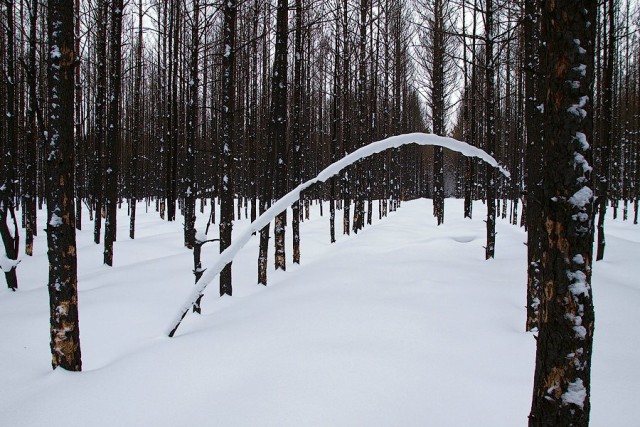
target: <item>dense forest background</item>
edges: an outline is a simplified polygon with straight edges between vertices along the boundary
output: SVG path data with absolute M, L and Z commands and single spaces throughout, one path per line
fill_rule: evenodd
M 131 213 L 131 238 L 135 232 L 135 201 L 146 199 L 169 221 L 177 220 L 177 208 L 185 217 L 185 244 L 192 247 L 196 198 L 202 213 L 208 200 L 221 196 L 238 198 L 252 219 L 273 200 L 345 154 L 387 136 L 416 131 L 449 135 L 484 149 L 512 172 L 511 181 L 486 172 L 485 165 L 433 148 L 405 147 L 364 161 L 345 172 L 340 179 L 307 192 L 302 203 L 315 199 L 331 199 L 345 206 L 342 230 L 346 233 L 364 226 L 365 201 L 376 199 L 397 201 L 421 197 L 434 197 L 434 215 L 444 221 L 443 198 L 497 199 L 497 214 L 518 220 L 519 202 L 541 171 L 539 139 L 525 124 L 536 121 L 536 105 L 528 105 L 536 93 L 535 81 L 541 48 L 538 41 L 540 6 L 538 2 L 369 0 L 325 2 L 288 2 L 242 1 L 225 10 L 224 5 L 195 1 L 132 2 L 122 5 L 104 0 L 75 2 L 75 43 L 78 56 L 75 71 L 75 168 L 76 227 L 88 226 L 79 209 L 85 203 L 93 214 L 96 243 L 101 240 L 103 214 L 108 246 L 115 240 L 111 207 L 127 202 Z M 35 209 L 42 206 L 45 194 L 45 140 L 48 117 L 46 66 L 49 54 L 46 39 L 46 3 L 25 0 L 2 2 L 2 75 L 0 99 L 3 110 L 0 126 L 5 181 L 10 179 L 26 232 L 24 251 L 30 255 L 35 225 Z M 616 213 L 620 203 L 625 219 L 632 201 L 637 221 L 637 148 L 640 101 L 638 10 L 635 2 L 614 0 L 600 3 L 595 50 L 594 166 L 602 195 L 610 195 Z

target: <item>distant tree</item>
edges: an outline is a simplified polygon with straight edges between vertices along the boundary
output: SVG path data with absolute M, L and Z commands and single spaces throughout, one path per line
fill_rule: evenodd
M 543 228 L 545 232 L 542 238 L 542 285 L 532 407 L 529 419 L 529 426 L 587 426 L 589 421 L 591 356 L 594 327 L 594 314 L 591 287 L 591 274 L 593 243 L 593 215 L 594 193 L 590 187 L 592 120 L 594 35 L 596 18 L 596 0 L 562 1 L 545 2 L 542 11 L 542 38 L 546 51 L 542 65 L 546 78 L 544 108 L 544 153 L 545 165 L 541 195 Z
M 495 79 L 495 70 L 497 63 L 497 59 L 494 54 L 495 34 L 495 12 L 493 0 L 485 0 L 485 31 L 484 35 L 486 62 L 485 69 L 485 105 L 486 123 L 485 150 L 490 156 L 495 156 L 496 152 L 496 128 L 495 124 L 496 118 Z M 487 241 L 485 249 L 485 259 L 494 258 L 495 252 L 495 235 L 496 207 L 495 200 L 496 176 L 493 168 L 485 168 L 486 179 L 485 183 L 487 211 L 486 227 L 487 229 Z
M 77 65 L 74 49 L 74 0 L 49 0 L 47 10 L 48 44 L 48 138 L 45 155 L 47 166 L 46 192 L 47 196 L 47 233 L 49 266 L 49 283 L 52 366 L 74 371 L 81 371 L 81 356 L 79 335 L 77 297 L 77 262 L 74 201 L 74 69 Z
M 454 37 L 455 32 L 453 26 L 453 11 L 454 5 L 449 0 L 421 1 L 419 10 L 423 23 L 419 34 L 421 47 L 418 51 L 420 63 L 426 74 L 426 84 L 429 96 L 427 102 L 431 112 L 432 132 L 438 135 L 446 136 L 446 124 L 448 110 L 450 106 L 446 95 L 453 92 L 456 74 L 454 61 L 456 45 Z M 444 201 L 445 197 L 444 178 L 444 156 L 442 147 L 434 147 L 433 166 L 433 209 L 438 225 L 444 223 Z
M 138 154 L 140 150 L 142 129 L 142 89 L 143 61 L 142 55 L 143 51 L 143 11 L 142 0 L 138 0 L 138 29 L 136 46 L 135 65 L 135 73 L 133 109 L 133 123 L 131 147 L 131 161 L 130 168 L 131 172 L 130 187 L 130 220 L 129 235 L 131 239 L 135 239 L 135 228 L 136 214 L 137 194 L 139 190 L 138 179 Z
M 303 71 L 302 67 L 305 53 L 303 50 L 303 0 L 295 0 L 295 25 L 294 58 L 294 72 L 292 110 L 293 110 L 291 164 L 291 168 L 290 173 L 292 177 L 294 188 L 301 183 L 301 165 L 302 149 L 303 135 L 303 116 L 302 112 L 303 100 Z M 296 200 L 292 206 L 293 262 L 299 264 L 300 260 L 300 200 Z M 308 56 L 312 52 L 306 52 Z
M 122 80 L 121 73 L 122 51 L 122 32 L 123 0 L 113 0 L 111 4 L 110 56 L 109 69 L 109 88 L 106 137 L 105 142 L 106 163 L 105 176 L 105 208 L 106 212 L 104 246 L 104 263 L 109 266 L 113 266 L 113 245 L 116 239 L 117 219 L 118 182 L 120 166 L 119 154 L 121 133 L 120 132 L 121 114 L 120 104 Z
M 597 228 L 598 232 L 596 257 L 596 261 L 604 259 L 605 243 L 604 223 L 606 215 L 607 203 L 611 197 L 612 178 L 613 172 L 611 162 L 615 161 L 612 157 L 614 141 L 614 109 L 614 75 L 615 71 L 614 64 L 616 58 L 615 9 L 614 0 L 607 0 L 603 3 L 606 7 L 605 23 L 607 31 L 604 49 L 606 53 L 605 62 L 602 72 L 602 109 L 600 113 L 601 127 L 598 147 L 600 158 L 598 200 L 597 198 L 598 218 Z
M 193 248 L 195 241 L 196 202 L 197 190 L 195 175 L 195 156 L 198 114 L 197 115 L 200 67 L 199 66 L 200 46 L 200 5 L 199 0 L 192 2 L 193 8 L 191 27 L 191 54 L 189 66 L 189 81 L 188 85 L 186 149 L 184 155 L 184 162 L 182 183 L 184 224 L 184 243 L 186 247 Z

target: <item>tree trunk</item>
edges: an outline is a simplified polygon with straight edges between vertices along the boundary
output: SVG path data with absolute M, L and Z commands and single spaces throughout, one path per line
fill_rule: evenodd
M 288 38 L 288 0 L 278 0 L 277 8 L 275 53 L 273 69 L 272 86 L 271 119 L 270 123 L 271 127 L 269 144 L 274 147 L 275 155 L 275 176 L 274 182 L 275 200 L 286 194 L 287 186 L 286 142 L 287 128 L 287 94 Z M 274 230 L 275 252 L 275 269 L 286 270 L 285 243 L 286 211 L 282 211 L 275 219 Z
M 122 25 L 123 7 L 123 0 L 114 0 L 111 6 L 111 31 L 110 38 L 111 44 L 109 100 L 107 118 L 107 130 L 105 142 L 106 161 L 105 199 L 106 211 L 104 245 L 104 263 L 109 266 L 113 266 L 113 245 L 116 239 L 118 186 L 119 168 L 120 121 L 121 70 Z
M 303 14 L 302 0 L 295 0 L 295 7 L 296 14 L 295 19 L 294 70 L 293 95 L 293 105 L 292 144 L 291 161 L 292 169 L 293 187 L 297 187 L 301 182 L 301 171 L 302 141 L 303 137 L 302 132 L 302 116 L 301 112 L 302 102 L 302 69 L 303 59 L 302 22 L 302 12 Z M 293 203 L 292 208 L 293 263 L 300 264 L 300 200 L 298 199 Z
M 36 218 L 37 214 L 36 205 L 36 185 L 37 177 L 36 154 L 39 131 L 37 125 L 37 113 L 38 109 L 37 88 L 37 64 L 36 60 L 37 40 L 38 0 L 32 0 L 29 21 L 29 46 L 27 63 L 28 97 L 26 135 L 24 159 L 25 166 L 23 207 L 25 214 L 25 253 L 31 257 L 33 254 L 33 240 L 37 229 Z
M 485 93 L 486 125 L 487 127 L 485 145 L 485 150 L 490 156 L 495 156 L 496 137 L 495 120 L 496 111 L 495 100 L 495 60 L 493 51 L 494 39 L 493 31 L 494 29 L 494 13 L 492 0 L 485 0 L 485 20 L 486 24 L 485 33 L 486 62 L 485 75 Z M 485 259 L 494 258 L 495 250 L 495 222 L 496 216 L 495 189 L 496 185 L 494 168 L 485 167 L 486 180 L 487 216 L 486 224 L 487 230 L 487 243 L 485 249 Z
M 19 247 L 19 240 L 18 227 L 14 209 L 14 199 L 15 159 L 17 144 L 16 122 L 17 118 L 15 98 L 16 88 L 15 57 L 15 44 L 14 5 L 13 0 L 5 0 L 7 19 L 6 23 L 7 53 L 5 76 L 6 96 L 6 138 L 2 146 L 2 163 L 3 175 L 0 187 L 0 237 L 3 243 L 7 260 L 3 262 L 1 267 L 4 272 L 8 288 L 15 291 L 18 286 L 16 270 Z M 8 223 L 11 218 L 13 229 L 13 234 Z
M 97 68 L 97 81 L 95 115 L 95 132 L 94 163 L 96 170 L 94 173 L 93 186 L 94 207 L 96 212 L 94 226 L 94 242 L 99 245 L 101 237 L 103 203 L 104 169 L 104 149 L 105 131 L 104 127 L 107 78 L 107 53 L 106 42 L 108 3 L 107 0 L 98 0 L 97 9 L 97 41 L 96 46 Z
M 613 145 L 613 119 L 614 63 L 616 50 L 615 48 L 614 7 L 613 0 L 609 0 L 605 2 L 607 6 L 608 30 L 608 37 L 606 49 L 607 54 L 606 63 L 603 70 L 602 105 L 602 127 L 599 142 L 600 161 L 599 182 L 599 192 L 597 201 L 598 207 L 598 219 L 597 228 L 598 232 L 596 261 L 603 260 L 606 242 L 604 230 L 604 225 L 610 189 L 610 182 L 612 173 L 611 160 L 611 156 Z
M 130 216 L 130 220 L 129 235 L 131 239 L 135 238 L 136 209 L 138 188 L 138 161 L 139 145 L 141 144 L 142 124 L 141 98 L 142 96 L 142 63 L 143 41 L 143 15 L 142 0 L 138 0 L 138 30 L 136 60 L 136 70 L 134 87 L 134 101 L 133 112 L 134 116 L 133 135 L 131 147 L 131 167 L 130 200 L 131 209 Z
M 222 141 L 220 155 L 220 163 L 222 179 L 220 190 L 220 219 L 219 228 L 220 242 L 219 249 L 221 253 L 231 245 L 234 201 L 234 129 L 233 122 L 235 106 L 235 69 L 236 49 L 235 44 L 236 36 L 237 4 L 235 0 L 229 0 L 224 4 L 223 15 L 223 40 L 224 50 L 222 60 L 222 106 L 221 121 Z M 232 295 L 232 267 L 230 262 L 222 271 L 220 275 L 220 295 Z
M 523 215 L 526 208 L 527 250 L 527 309 L 526 330 L 531 331 L 538 327 L 538 319 L 540 299 L 541 271 L 541 241 L 542 232 L 541 191 L 542 157 L 543 153 L 542 116 L 541 82 L 538 76 L 540 72 L 539 66 L 540 32 L 540 16 L 541 4 L 540 0 L 527 0 L 525 4 L 524 30 L 525 34 L 525 74 L 525 107 L 527 143 L 526 152 L 526 162 L 527 166 L 525 203 L 523 209 Z
M 542 215 L 545 233 L 542 237 L 542 284 L 541 301 L 532 405 L 529 421 L 530 426 L 588 426 L 590 399 L 590 375 L 594 319 L 593 302 L 591 296 L 591 273 L 593 242 L 593 190 L 589 187 L 591 167 L 592 107 L 593 50 L 596 13 L 596 2 L 592 0 L 545 2 L 542 17 L 542 42 L 546 44 L 546 53 L 543 67 L 547 76 L 544 109 L 544 154 L 545 164 L 542 195 Z M 567 86 L 567 80 L 575 83 Z
M 47 232 L 49 267 L 49 283 L 52 366 L 74 371 L 81 371 L 81 356 L 79 336 L 77 299 L 77 266 L 74 215 L 74 127 L 74 68 L 77 64 L 74 49 L 74 0 L 49 0 L 47 12 L 49 60 L 48 66 L 49 104 L 48 114 L 49 118 L 46 160 L 47 166 L 47 207 L 48 219 Z

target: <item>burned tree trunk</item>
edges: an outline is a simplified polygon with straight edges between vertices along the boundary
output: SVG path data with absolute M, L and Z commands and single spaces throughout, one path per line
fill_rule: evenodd
M 530 331 L 538 327 L 538 319 L 540 299 L 539 293 L 541 284 L 541 237 L 543 233 L 541 211 L 541 201 L 542 145 L 543 141 L 542 132 L 542 114 L 540 88 L 542 82 L 539 77 L 539 56 L 540 18 L 541 0 L 527 0 L 525 4 L 524 34 L 525 40 L 525 107 L 527 142 L 526 160 L 527 164 L 525 206 L 522 213 L 526 213 L 528 265 L 527 292 L 527 311 L 526 330 Z
M 542 193 L 542 218 L 545 232 L 542 238 L 542 287 L 532 407 L 529 419 L 529 426 L 546 426 L 557 425 L 588 426 L 590 399 L 590 375 L 594 322 L 594 314 L 590 283 L 593 245 L 593 191 L 590 187 L 591 160 L 592 114 L 593 45 L 596 17 L 596 2 L 592 0 L 545 2 L 542 15 L 542 42 L 547 44 L 543 67 L 547 75 L 544 108 L 544 154 L 545 164 Z
M 121 64 L 123 0 L 114 0 L 111 6 L 111 28 L 110 39 L 111 43 L 110 74 L 109 78 L 110 82 L 107 119 L 107 129 L 105 143 L 106 162 L 105 179 L 105 203 L 106 211 L 104 245 L 104 263 L 109 266 L 113 266 L 113 245 L 116 239 L 118 185 L 119 167 L 120 123 Z
M 49 270 L 49 283 L 52 365 L 54 369 L 59 366 L 66 370 L 81 371 L 81 356 L 79 336 L 77 298 L 77 266 L 75 232 L 74 197 L 74 69 L 77 65 L 74 49 L 74 7 L 73 0 L 49 0 L 47 18 L 49 45 L 48 82 L 49 88 L 48 103 L 49 107 L 48 140 L 46 157 L 47 173 L 46 187 L 48 220 L 47 231 Z
M 16 270 L 19 247 L 18 227 L 15 214 L 14 201 L 15 157 L 17 144 L 16 109 L 15 96 L 16 92 L 15 53 L 14 32 L 15 28 L 13 12 L 14 8 L 13 0 L 5 0 L 7 19 L 6 26 L 7 48 L 7 54 L 5 75 L 6 97 L 6 138 L 3 145 L 2 156 L 3 176 L 0 182 L 0 237 L 3 243 L 5 255 L 2 259 L 0 267 L 4 272 L 8 287 L 15 291 L 18 286 Z M 7 221 L 11 221 L 12 231 Z
M 272 85 L 271 118 L 270 122 L 271 130 L 269 134 L 269 144 L 274 147 L 275 157 L 274 197 L 278 199 L 286 194 L 287 184 L 286 149 L 287 119 L 287 91 L 288 43 L 288 0 L 278 0 L 277 8 L 275 53 L 273 69 Z M 285 232 L 287 219 L 285 210 L 276 217 L 274 225 L 275 255 L 275 269 L 286 270 L 285 243 Z
M 220 155 L 220 163 L 222 179 L 220 190 L 220 215 L 219 232 L 220 240 L 219 249 L 221 253 L 231 245 L 233 218 L 234 194 L 233 176 L 234 162 L 233 152 L 234 142 L 234 130 L 233 121 L 235 106 L 234 82 L 236 25 L 237 17 L 237 4 L 235 0 L 229 0 L 225 3 L 223 17 L 223 41 L 224 49 L 222 61 L 222 110 L 221 119 L 222 141 Z M 232 267 L 230 262 L 222 271 L 220 275 L 220 295 L 232 295 Z

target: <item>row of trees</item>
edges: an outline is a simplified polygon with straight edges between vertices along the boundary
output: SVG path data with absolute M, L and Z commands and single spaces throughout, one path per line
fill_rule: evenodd
M 496 215 L 518 220 L 519 200 L 527 200 L 520 216 L 528 231 L 529 268 L 527 329 L 540 329 L 539 343 L 547 340 L 549 313 L 563 313 L 580 342 L 571 350 L 573 365 L 588 366 L 591 334 L 582 332 L 593 317 L 588 311 L 591 224 L 574 224 L 566 237 L 566 222 L 595 218 L 590 197 L 570 200 L 597 177 L 598 257 L 604 256 L 604 214 L 610 199 L 616 216 L 621 202 L 625 220 L 632 202 L 637 223 L 638 195 L 637 141 L 640 128 L 640 50 L 637 33 L 639 14 L 630 1 L 585 2 L 584 13 L 571 2 L 480 0 L 448 1 L 371 0 L 320 2 L 278 0 L 275 6 L 263 0 L 228 1 L 220 6 L 179 0 L 123 4 L 122 0 L 49 1 L 45 10 L 39 0 L 4 1 L 2 8 L 2 80 L 0 90 L 3 173 L 0 191 L 0 232 L 6 252 L 1 265 L 10 288 L 18 288 L 19 211 L 25 231 L 25 254 L 32 254 L 37 208 L 47 199 L 51 272 L 53 365 L 80 370 L 79 350 L 75 305 L 75 229 L 83 227 L 81 204 L 88 206 L 96 243 L 101 243 L 104 216 L 104 263 L 113 265 L 117 205 L 128 200 L 131 238 L 135 237 L 136 201 L 154 202 L 161 217 L 174 222 L 179 208 L 184 219 L 184 244 L 191 249 L 199 244 L 194 228 L 197 206 L 220 204 L 219 238 L 221 251 L 230 245 L 233 219 L 249 206 L 251 220 L 290 189 L 338 158 L 375 140 L 410 131 L 431 131 L 454 136 L 486 150 L 513 172 L 508 182 L 475 161 L 433 149 L 409 147 L 381 154 L 355 165 L 326 185 L 312 188 L 293 208 L 294 262 L 301 262 L 299 222 L 310 199 L 330 200 L 330 241 L 336 241 L 336 211 L 342 207 L 342 233 L 358 232 L 372 218 L 372 201 L 379 198 L 381 215 L 404 199 L 427 196 L 434 198 L 434 216 L 443 223 L 445 195 L 465 197 L 465 216 L 472 217 L 471 200 L 483 199 L 488 205 L 486 258 L 494 257 Z M 587 291 L 564 295 L 540 289 L 559 268 L 548 263 L 555 258 L 572 263 L 568 283 L 555 285 L 566 292 L 585 282 Z M 286 269 L 284 242 L 287 220 L 285 211 L 274 222 L 275 268 Z M 541 401 L 563 402 L 564 391 L 577 389 L 577 377 L 566 370 L 555 381 L 559 395 L 541 394 Z M 269 227 L 261 231 L 258 282 L 266 285 Z M 573 113 L 557 136 L 546 128 L 563 125 L 550 112 L 560 108 Z M 220 294 L 232 294 L 231 264 L 221 273 Z M 569 134 L 573 138 L 568 160 L 551 154 Z M 548 201 L 560 192 L 567 203 L 560 218 Z M 571 193 L 546 184 L 572 181 Z M 542 167 L 556 162 L 561 179 Z M 551 86 L 552 76 L 564 75 L 561 86 Z M 582 45 L 561 46 L 561 42 L 585 39 Z M 549 385 L 549 370 L 537 383 Z M 566 67 L 555 68 L 560 63 L 573 64 L 568 77 Z M 580 249 L 569 258 L 566 249 L 575 246 Z M 550 217 L 563 227 L 550 229 Z M 588 389 L 588 376 L 580 382 Z
M 540 170 L 534 135 L 526 132 L 525 118 L 536 116 L 536 106 L 526 102 L 540 52 L 532 42 L 540 18 L 526 11 L 529 2 L 424 0 L 409 4 L 402 0 L 337 1 L 332 4 L 303 1 L 275 7 L 261 0 L 233 5 L 229 11 L 204 3 L 175 0 L 144 4 L 141 0 L 125 8 L 106 0 L 74 4 L 75 45 L 79 61 L 75 71 L 76 227 L 82 228 L 81 204 L 105 215 L 105 263 L 112 264 L 116 204 L 127 198 L 131 210 L 130 236 L 135 236 L 135 201 L 144 199 L 155 200 L 161 215 L 172 222 L 179 204 L 185 219 L 184 243 L 192 248 L 196 200 L 237 197 L 251 205 L 251 217 L 296 183 L 311 176 L 339 156 L 372 141 L 410 130 L 449 134 L 485 149 L 509 168 L 513 177 L 508 183 L 474 161 L 445 155 L 441 149 L 408 149 L 381 156 L 354 167 L 338 181 L 310 193 L 308 197 L 343 201 L 343 233 L 359 230 L 364 224 L 366 199 L 434 197 L 434 216 L 444 222 L 444 195 L 466 197 L 465 215 L 471 217 L 471 199 L 499 200 L 496 213 L 489 202 L 487 256 L 492 258 L 495 248 L 494 216 L 506 216 L 508 199 L 513 221 L 517 221 L 520 196 Z M 14 203 L 1 213 L 11 219 L 12 206 L 22 207 L 26 254 L 32 253 L 36 206 L 45 196 L 43 133 L 49 115 L 41 101 L 46 92 L 44 18 L 37 0 L 3 3 L 4 77 L 0 91 L 6 112 L 2 119 L 5 179 L 14 183 Z M 601 170 L 599 193 L 611 194 L 616 211 L 621 200 L 625 217 L 637 193 L 635 136 L 638 131 L 638 64 L 637 13 L 629 2 L 607 1 L 598 10 L 595 88 L 596 169 Z M 103 215 L 94 215 L 95 243 L 101 242 Z M 18 241 L 6 243 L 7 258 L 17 260 Z M 227 208 L 223 222 L 229 225 L 234 212 Z M 605 197 L 599 199 L 602 219 L 606 208 Z M 8 279 L 16 288 L 15 268 Z M 11 240 L 9 229 L 11 220 L 2 235 Z M 331 238 L 335 240 L 335 227 L 332 219 Z

